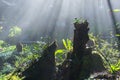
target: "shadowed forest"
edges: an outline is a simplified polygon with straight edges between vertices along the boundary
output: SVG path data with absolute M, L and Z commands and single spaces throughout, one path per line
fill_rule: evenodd
M 119 80 L 120 78 L 120 9 L 119 0 L 76 0 L 72 1 L 66 0 L 33 0 L 35 1 L 29 0 L 14 0 L 8 1 L 10 0 L 0 0 L 0 80 Z

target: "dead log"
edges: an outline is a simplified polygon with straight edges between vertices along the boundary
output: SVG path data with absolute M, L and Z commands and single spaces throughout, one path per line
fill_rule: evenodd
M 56 42 L 54 42 L 46 48 L 43 53 L 42 57 L 40 57 L 38 61 L 35 62 L 28 68 L 23 72 L 22 73 L 23 76 L 25 76 L 25 79 L 23 80 L 54 80 L 55 76 L 55 58 L 54 54 L 57 46 L 56 47 Z

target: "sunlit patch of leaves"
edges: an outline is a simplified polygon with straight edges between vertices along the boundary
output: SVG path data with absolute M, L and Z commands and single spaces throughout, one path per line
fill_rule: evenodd
M 56 60 L 57 65 L 61 64 L 66 58 L 67 57 L 67 53 L 72 51 L 73 49 L 73 44 L 71 40 L 69 39 L 64 40 L 66 39 L 62 39 L 63 45 L 64 45 L 64 49 L 60 49 L 56 50 L 55 54 Z
M 13 37 L 17 36 L 21 34 L 22 30 L 21 28 L 17 26 L 13 26 L 9 31 L 9 35 L 7 36 L 12 37 Z
M 86 21 L 84 20 L 86 19 L 80 18 L 75 18 L 73 22 L 74 23 L 79 24 Z
M 10 74 L 6 74 L 5 76 L 5 74 L 0 76 L 0 80 L 23 80 L 24 77 L 19 77 L 18 74 L 16 74 L 12 75 L 12 71 Z
M 113 12 L 120 12 L 120 9 L 114 9 Z
M 119 70 L 120 72 L 120 60 L 118 60 L 118 62 L 114 64 L 111 64 L 112 71 L 110 68 L 109 70 L 111 73 L 116 74 Z
M 3 66 L 3 69 L 1 71 L 0 80 L 2 79 L 3 80 L 8 80 L 8 77 L 7 77 L 10 73 L 11 75 L 13 71 L 18 70 L 16 69 L 20 69 L 20 71 L 22 71 L 26 68 L 30 66 L 32 63 L 33 62 L 36 60 L 38 60 L 39 57 L 41 57 L 41 54 L 45 45 L 46 45 L 46 43 L 37 41 L 37 42 L 29 44 L 23 44 L 23 52 L 17 52 L 15 46 L 16 45 L 11 45 L 7 46 L 9 45 L 2 47 L 2 46 L 0 47 L 4 50 L 1 51 L 1 56 L 5 56 L 4 57 L 2 58 L 6 61 L 7 61 L 8 58 L 4 58 L 6 56 L 7 57 L 8 57 L 7 52 L 11 52 L 11 55 L 10 53 L 9 58 L 13 58 L 12 59 L 14 58 L 14 62 L 13 62 L 14 64 L 9 63 L 5 62 Z M 11 80 L 23 80 L 20 78 L 16 75 L 17 73 L 13 75 L 12 74 L 10 79 Z M 5 41 L 0 41 L 0 45 L 2 45 L 4 42 Z
M 109 70 L 112 74 L 113 73 L 117 72 L 120 68 L 120 63 L 119 60 L 120 62 L 119 56 L 120 58 L 119 54 L 120 56 L 120 51 L 118 50 L 116 45 L 112 43 L 116 43 L 116 41 L 112 42 L 111 43 L 107 41 L 100 38 L 100 36 L 96 36 L 96 37 L 92 35 L 94 34 L 91 34 L 89 35 L 91 40 L 93 41 L 94 45 L 93 47 L 92 45 L 93 49 L 93 53 L 99 54 L 102 58 L 104 62 L 104 64 L 106 68 L 107 70 L 108 68 L 108 72 Z

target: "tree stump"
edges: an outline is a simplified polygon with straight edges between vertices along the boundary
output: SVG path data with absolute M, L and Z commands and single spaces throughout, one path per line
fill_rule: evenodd
M 94 65 L 93 61 L 96 62 L 93 60 L 97 59 L 95 58 L 96 56 L 94 55 L 92 53 L 92 49 L 90 48 L 86 48 L 86 45 L 89 39 L 88 33 L 89 29 L 87 20 L 82 23 L 74 23 L 75 30 L 74 31 L 74 36 L 73 47 L 73 51 L 68 53 L 68 54 L 67 58 L 59 68 L 59 70 L 57 74 L 58 76 L 56 77 L 59 77 L 55 80 L 83 80 L 89 78 L 90 74 L 94 71 L 102 71 L 97 69 L 99 68 L 96 68 L 97 65 L 96 64 Z M 100 67 L 104 68 L 101 60 L 96 60 L 99 61 L 95 63 L 101 63 L 100 65 L 101 65 Z M 99 57 L 101 56 L 97 55 Z M 95 70 L 93 69 L 94 67 L 95 69 Z
M 82 23 L 74 23 L 75 30 L 74 31 L 74 36 L 73 47 L 73 51 L 68 53 L 67 59 L 65 60 L 61 66 L 60 65 L 59 72 L 56 74 L 60 76 L 56 76 L 59 77 L 55 80 L 83 80 L 90 75 L 90 70 L 88 66 L 87 68 L 83 66 L 88 65 L 89 65 L 91 58 L 90 56 L 86 56 L 91 53 L 91 49 L 86 49 L 86 43 L 88 42 L 89 38 L 88 33 L 89 29 L 88 26 L 88 22 L 86 21 Z M 87 58 L 90 61 L 86 61 Z
M 73 48 L 73 52 L 71 58 L 72 60 L 70 66 L 70 76 L 69 80 L 81 80 L 86 78 L 90 75 L 90 71 L 89 67 L 91 67 L 89 63 L 90 63 L 89 60 L 91 60 L 90 58 L 92 57 L 86 55 L 92 54 L 91 53 L 91 49 L 86 49 L 86 45 L 89 39 L 88 32 L 89 31 L 87 19 L 85 22 L 81 23 L 74 23 L 75 30 L 74 31 L 74 35 Z M 84 67 L 85 65 L 89 65 L 88 67 Z M 87 59 L 88 61 L 86 61 Z

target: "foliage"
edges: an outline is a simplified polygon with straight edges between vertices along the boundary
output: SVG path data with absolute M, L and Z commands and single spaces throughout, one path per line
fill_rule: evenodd
M 68 52 L 72 51 L 73 49 L 73 44 L 71 40 L 69 39 L 64 40 L 66 39 L 62 39 L 63 44 L 65 49 L 60 49 L 56 50 L 55 54 L 56 58 L 57 65 L 61 64 L 65 59 Z
M 118 62 L 119 58 L 119 53 L 120 53 L 118 49 L 115 47 L 117 47 L 116 42 L 113 43 L 112 41 L 111 43 L 105 40 L 101 39 L 101 37 L 99 36 L 95 37 L 95 36 L 92 35 L 94 34 L 91 34 L 89 35 L 91 40 L 93 41 L 94 45 L 93 47 L 92 45 L 93 49 L 93 53 L 95 53 L 99 54 L 102 58 L 104 62 L 105 67 L 109 70 L 107 71 L 111 71 L 109 72 L 113 73 L 117 72 L 120 68 L 120 62 Z
M 9 31 L 9 35 L 7 36 L 12 37 L 13 37 L 17 36 L 21 34 L 22 30 L 21 28 L 17 26 L 13 26 Z
M 15 45 L 10 45 L 5 42 L 6 41 L 0 40 L 0 57 L 3 57 L 3 55 L 5 59 L 11 56 L 12 53 L 15 49 L 16 48 Z
M 0 46 L 5 42 L 2 40 L 0 40 Z
M 1 80 L 8 80 L 8 78 L 10 78 L 9 80 L 23 80 L 17 76 L 18 72 L 14 72 L 16 73 L 12 75 L 12 73 L 17 70 L 20 69 L 20 73 L 22 71 L 29 66 L 36 60 L 40 57 L 44 47 L 45 43 L 43 42 L 42 42 L 36 41 L 38 42 L 34 42 L 29 44 L 23 44 L 23 52 L 18 53 L 15 49 L 15 45 L 9 45 L 2 47 L 3 49 L 4 50 L 0 53 L 3 54 L 4 63 L 3 68 L 0 72 L 1 72 L 0 79 Z M 4 44 L 4 41 L 0 41 L 0 45 Z M 11 52 L 11 54 L 9 56 L 7 55 L 5 55 L 6 54 L 9 52 Z M 6 57 L 9 57 L 8 58 L 6 58 L 4 57 L 8 56 Z M 7 76 L 11 75 L 10 77 Z
M 120 34 L 116 34 L 116 37 L 120 37 Z
M 75 18 L 74 20 L 74 24 L 75 23 L 79 24 L 80 23 L 80 19 Z
M 43 42 L 35 42 L 37 43 L 33 43 L 28 45 L 25 44 L 23 48 L 23 52 L 18 56 L 16 56 L 17 61 L 16 59 L 15 64 L 16 69 L 17 68 L 21 67 L 21 70 L 23 70 L 27 67 L 31 65 L 31 63 L 32 63 L 40 57 L 41 57 L 41 54 L 45 45 L 45 43 Z
M 38 59 L 41 55 L 41 54 L 45 47 L 46 43 L 42 42 L 39 42 L 39 41 L 35 43 L 27 44 L 23 44 L 23 52 L 19 53 L 15 50 L 16 46 L 14 45 L 10 45 L 5 42 L 6 41 L 0 40 L 0 57 L 1 57 L 7 62 L 4 62 L 3 66 L 3 70 L 0 71 L 1 72 L 0 79 L 1 80 L 8 80 L 10 77 L 10 80 L 21 80 L 23 79 L 18 77 L 18 73 L 17 72 L 13 75 L 11 74 L 15 71 L 14 70 L 20 69 L 22 71 L 26 68 L 31 65 L 31 63 Z M 105 67 L 109 70 L 108 71 L 112 73 L 113 74 L 117 72 L 119 69 L 120 71 L 120 64 L 119 53 L 120 53 L 116 48 L 117 46 L 113 44 L 116 44 L 116 42 L 107 41 L 100 38 L 102 37 L 98 36 L 93 36 L 93 34 L 89 34 L 91 40 L 93 41 L 94 45 L 92 46 L 93 50 L 93 53 L 99 54 L 102 58 L 104 62 Z M 71 40 L 69 39 L 62 39 L 62 42 L 64 46 L 64 49 L 60 49 L 56 50 L 55 54 L 56 60 L 57 65 L 61 64 L 65 59 L 67 55 L 67 53 L 73 50 L 73 44 Z M 18 35 L 20 35 L 22 30 L 19 27 L 15 26 L 10 29 L 10 32 L 9 37 L 14 37 Z M 15 60 L 12 64 L 8 62 L 7 61 L 8 58 L 15 58 Z M 80 20 L 76 18 L 75 21 L 75 23 L 80 23 L 81 20 Z M 120 36 L 118 33 L 116 36 Z M 8 73 L 6 74 L 3 73 Z
M 73 48 L 73 44 L 71 40 L 69 39 L 64 40 L 66 39 L 62 39 L 63 44 L 66 50 L 71 51 Z
M 7 75 L 2 75 L 0 76 L 0 80 L 23 80 L 23 77 L 21 78 L 17 74 L 12 75 L 12 72 L 10 74 Z M 12 76 L 11 76 L 12 75 Z
M 120 59 L 117 63 L 113 64 L 111 64 L 112 71 L 111 68 L 109 71 L 114 74 L 116 74 L 120 69 Z
M 3 73 L 8 73 L 12 71 L 13 69 L 14 71 L 14 69 L 10 63 L 4 63 L 4 66 L 2 70 L 0 71 Z
M 120 9 L 114 9 L 113 12 L 120 12 Z
M 79 24 L 85 21 L 84 19 L 80 18 L 81 19 L 75 18 L 73 23 Z

